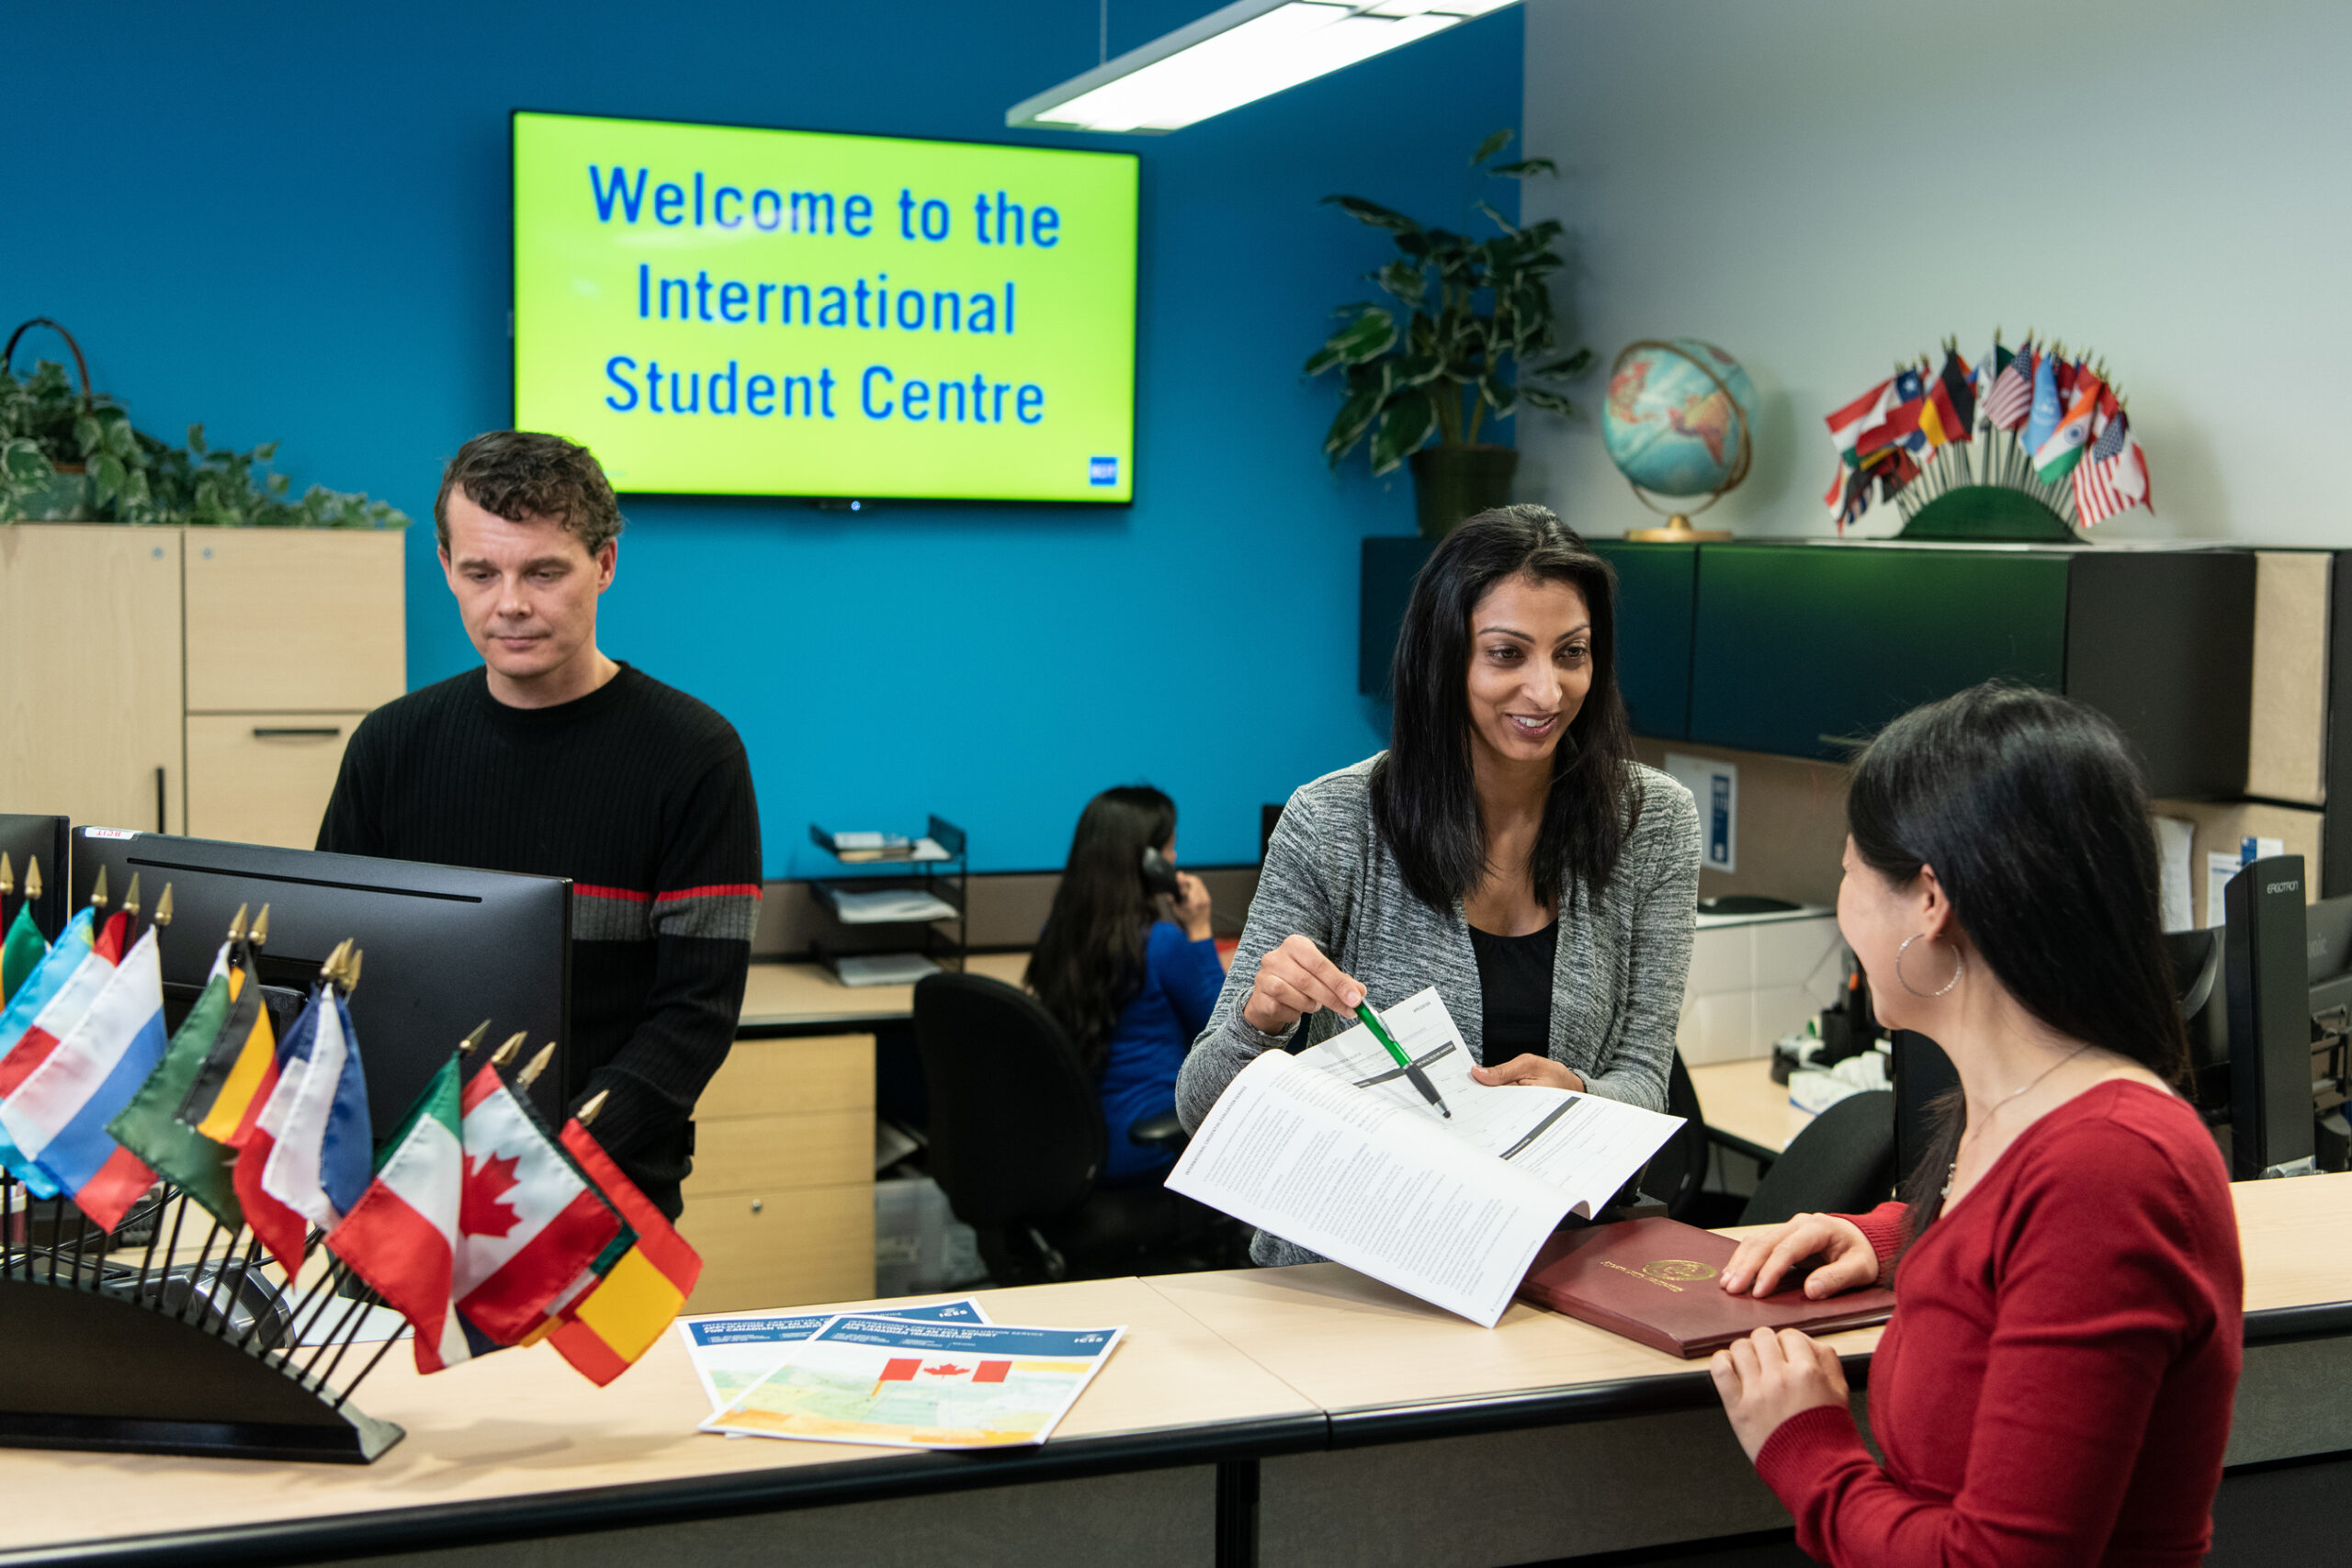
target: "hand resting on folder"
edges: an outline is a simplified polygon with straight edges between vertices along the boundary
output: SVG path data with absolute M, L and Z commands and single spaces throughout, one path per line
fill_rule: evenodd
M 1724 1291 L 1764 1297 L 1781 1288 L 1785 1277 L 1816 1258 L 1822 1261 L 1803 1279 L 1804 1295 L 1816 1301 L 1878 1283 L 1881 1263 L 1871 1245 L 1853 1221 L 1833 1214 L 1804 1213 L 1758 1235 L 1743 1239 L 1720 1280 Z

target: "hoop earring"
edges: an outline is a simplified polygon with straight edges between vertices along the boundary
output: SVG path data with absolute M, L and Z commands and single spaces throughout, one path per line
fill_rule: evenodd
M 1933 991 L 1922 991 L 1912 986 L 1903 973 L 1902 960 L 1910 946 L 1927 933 L 1918 932 L 1906 939 L 1898 949 L 1894 966 L 1898 981 L 1910 995 L 1923 998 L 1939 998 L 1951 992 L 1959 982 L 1965 970 L 1964 960 L 1957 949 L 1954 950 L 1955 969 L 1951 978 L 1941 987 Z

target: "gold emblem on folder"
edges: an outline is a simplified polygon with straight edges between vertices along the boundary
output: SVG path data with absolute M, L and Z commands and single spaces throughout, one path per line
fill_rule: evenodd
M 1707 1280 L 1716 1276 L 1718 1270 L 1712 1266 L 1693 1260 L 1680 1259 L 1658 1259 L 1644 1265 L 1641 1271 L 1647 1276 L 1662 1280 L 1681 1282 Z

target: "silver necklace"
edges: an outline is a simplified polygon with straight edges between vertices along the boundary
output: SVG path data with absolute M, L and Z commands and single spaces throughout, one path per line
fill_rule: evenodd
M 2085 1043 L 2054 1063 L 2023 1086 L 1996 1101 L 1986 1112 L 1982 1125 L 1988 1126 L 1994 1116 L 2009 1102 L 2026 1094 L 2056 1071 L 2090 1048 L 2089 1043 Z M 1946 1179 L 1939 1196 L 1948 1200 L 1956 1176 L 1957 1161 L 1956 1156 L 1948 1168 Z

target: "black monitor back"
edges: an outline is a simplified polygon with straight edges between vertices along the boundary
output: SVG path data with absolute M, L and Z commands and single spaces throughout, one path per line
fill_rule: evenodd
M 187 998 L 201 984 L 238 906 L 271 907 L 268 936 L 257 967 L 266 986 L 307 987 L 334 947 L 349 937 L 365 954 L 361 982 L 350 1000 L 378 1138 L 393 1129 L 457 1043 L 484 1019 L 491 1020 L 492 1044 L 518 1030 L 526 1032 L 531 1051 L 551 1039 L 559 1043 L 557 1062 L 535 1087 L 535 1098 L 551 1113 L 576 1090 L 569 1060 L 570 880 L 86 827 L 74 834 L 73 905 L 85 903 L 102 865 L 116 902 L 137 874 L 148 910 L 167 882 L 174 887 L 175 919 L 161 943 L 167 998 Z
M 64 924 L 69 908 L 70 819 L 63 816 L 0 813 L 0 852 L 6 853 L 17 894 L 21 896 L 29 866 L 37 861 L 44 890 L 33 907 L 33 919 L 45 936 L 53 939 Z M 17 898 L 6 899 L 5 919 L 13 921 L 17 908 Z

